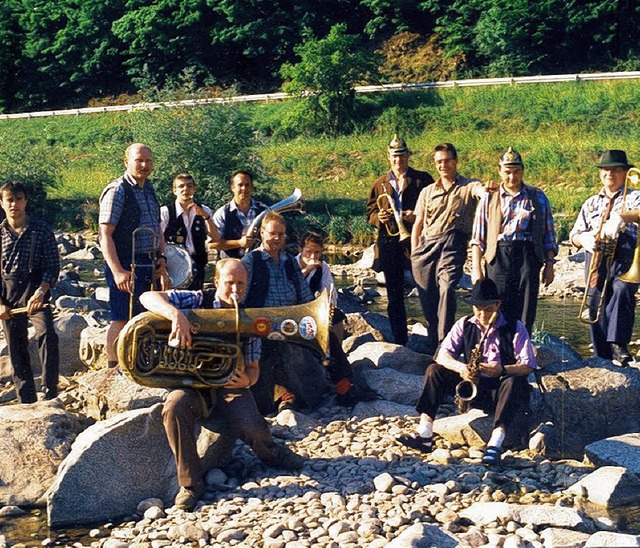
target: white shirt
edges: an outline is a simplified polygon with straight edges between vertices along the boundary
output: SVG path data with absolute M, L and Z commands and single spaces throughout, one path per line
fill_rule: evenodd
M 191 208 L 188 213 L 184 211 L 178 200 L 175 201 L 176 211 L 176 220 L 182 216 L 185 227 L 187 231 L 186 240 L 184 243 L 185 247 L 192 256 L 195 252 L 191 230 L 195 216 L 196 218 L 195 208 Z M 169 212 L 167 206 L 162 206 L 160 212 L 160 228 L 163 234 L 169 224 Z M 213 214 L 211 209 L 205 205 L 199 205 L 211 219 L 212 214 Z M 205 222 L 205 230 L 207 230 L 207 243 L 212 239 L 206 227 L 206 220 Z
M 334 281 L 328 265 L 324 260 L 321 264 L 322 274 L 319 289 L 320 294 L 324 290 L 331 291 L 331 288 L 335 286 Z M 332 303 L 335 307 L 337 304 L 337 293 L 334 288 L 333 292 L 331 293 Z M 310 284 L 310 280 L 317 270 L 313 269 L 310 273 L 305 276 L 305 280 Z M 299 254 L 295 257 L 302 270 L 303 267 L 301 259 L 301 254 Z

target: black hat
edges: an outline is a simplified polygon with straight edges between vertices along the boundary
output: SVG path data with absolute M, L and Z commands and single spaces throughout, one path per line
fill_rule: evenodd
M 405 154 L 410 153 L 410 152 L 404 139 L 400 138 L 395 134 L 393 139 L 389 142 L 388 149 L 389 154 L 393 156 L 397 156 Z
M 498 291 L 497 287 L 494 281 L 488 278 L 482 280 L 475 283 L 470 294 L 465 297 L 464 300 L 471 305 L 481 306 L 485 306 L 499 302 L 501 300 Z
M 509 146 L 506 152 L 502 156 L 500 160 L 500 166 L 519 166 L 524 167 L 521 155 L 510 146 Z
M 613 149 L 604 151 L 600 157 L 599 162 L 597 165 L 598 168 L 623 167 L 628 169 L 634 167 L 634 166 L 628 163 L 627 158 L 626 152 L 622 150 Z

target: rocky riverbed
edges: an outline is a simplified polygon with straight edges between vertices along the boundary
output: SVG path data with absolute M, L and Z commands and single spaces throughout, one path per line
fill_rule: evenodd
M 366 313 L 356 294 L 340 296 L 349 318 L 345 349 L 357 375 L 381 396 L 350 408 L 338 407 L 330 391 L 318 409 L 306 415 L 289 410 L 267 418 L 277 439 L 308 459 L 301 473 L 266 468 L 240 441 L 207 472 L 207 492 L 192 514 L 171 507 L 176 489 L 175 471 L 157 413 L 165 391 L 144 389 L 105 367 L 101 344 L 104 334 L 104 298 L 95 288 L 101 284 L 83 280 L 97 257 L 90 236 L 79 241 L 60 236 L 66 272 L 80 274 L 66 277 L 56 301 L 56 315 L 64 352 L 62 390 L 57 402 L 40 402 L 30 407 L 13 405 L 10 386 L 0 392 L 4 446 L 0 446 L 0 515 L 46 505 L 50 521 L 57 522 L 75 516 L 80 525 L 99 515 L 103 524 L 89 531 L 82 542 L 70 543 L 53 531 L 41 544 L 106 547 L 225 546 L 304 547 L 501 546 L 505 547 L 640 546 L 640 523 L 636 518 L 640 497 L 640 371 L 634 367 L 622 370 L 603 360 L 584 360 L 564 343 L 551 337 L 536 349 L 543 368 L 541 387 L 532 380 L 532 414 L 522 437 L 511 439 L 501 467 L 487 468 L 481 464 L 482 448 L 491 429 L 490 417 L 475 409 L 460 417 L 452 404 L 444 405 L 435 427 L 438 436 L 434 453 L 424 455 L 397 445 L 396 435 L 412 430 L 417 420 L 412 404 L 420 390 L 421 377 L 429 358 L 420 352 L 420 329 L 415 329 L 407 348 L 388 343 L 389 323 L 382 315 Z M 550 289 L 565 296 L 581 283 L 582 267 L 565 249 L 556 269 L 557 277 Z M 354 276 L 356 290 L 369 288 L 374 273 L 363 264 L 334 267 L 334 274 Z M 17 546 L 28 539 L 9 538 L 0 532 L 0 546 Z M 2 360 L 4 383 L 8 382 L 5 356 Z

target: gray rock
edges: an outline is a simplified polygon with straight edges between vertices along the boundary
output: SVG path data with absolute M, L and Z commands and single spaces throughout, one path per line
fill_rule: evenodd
M 372 342 L 377 342 L 373 333 L 365 333 L 360 335 L 353 335 L 345 338 L 342 343 L 342 347 L 345 353 L 348 354 L 352 352 L 360 346 L 364 344 Z
M 85 295 L 85 291 L 76 281 L 66 278 L 61 280 L 56 284 L 55 289 L 55 294 L 59 296 L 65 296 L 84 297 Z
M 428 365 L 428 361 L 424 355 L 413 351 L 403 346 L 391 343 L 382 342 L 366 343 L 359 347 L 347 357 L 354 368 L 364 369 L 368 367 L 378 368 L 391 368 L 406 374 L 418 375 L 422 376 Z
M 67 254 L 65 259 L 72 260 L 93 260 L 97 259 L 101 257 L 101 252 L 97 246 L 91 246 L 84 249 L 80 249 Z
M 640 536 L 618 533 L 599 531 L 590 537 L 583 546 L 586 548 L 599 548 L 610 547 L 627 548 L 640 546 Z
M 604 439 L 590 444 L 585 448 L 585 454 L 591 462 L 598 466 L 618 466 L 623 467 L 633 474 L 640 475 L 640 433 L 636 432 Z
M 65 459 L 60 467 L 56 480 L 47 495 L 47 513 L 49 525 L 53 527 L 107 520 L 134 513 L 140 501 L 150 498 L 160 498 L 167 505 L 178 490 L 175 463 L 166 438 L 161 417 L 162 406 L 158 404 L 150 408 L 127 412 L 97 423 L 80 434 L 76 439 L 71 452 Z
M 545 547 L 564 548 L 582 548 L 591 535 L 587 533 L 560 528 L 550 527 L 541 531 L 540 535 Z
M 394 539 L 386 545 L 386 548 L 431 548 L 435 546 L 439 548 L 454 548 L 459 545 L 458 540 L 452 535 L 436 526 L 423 523 L 415 523 L 406 529 Z
M 395 484 L 396 483 L 394 479 L 390 474 L 385 472 L 386 473 L 381 474 L 374 478 L 373 482 L 376 490 L 380 492 L 384 492 L 388 493 Z
M 379 416 L 391 417 L 404 416 L 417 416 L 418 414 L 413 406 L 410 406 L 382 400 L 375 400 L 373 401 L 357 403 L 352 412 L 353 417 L 364 418 Z
M 422 387 L 422 375 L 407 374 L 388 368 L 381 369 L 364 369 L 361 374 L 367 385 L 385 400 L 405 405 L 414 406 L 420 394 Z
M 513 504 L 501 502 L 478 502 L 459 512 L 460 516 L 471 520 L 477 525 L 485 525 L 495 521 L 514 521 L 524 525 L 531 525 L 535 527 L 544 527 L 549 526 L 553 527 L 568 528 L 589 532 L 593 530 L 592 524 L 576 509 L 557 506 L 543 505 L 533 505 Z
M 579 495 L 586 493 L 587 497 L 591 502 L 608 508 L 627 505 L 640 502 L 640 481 L 636 475 L 631 473 L 625 468 L 618 466 L 604 466 L 591 473 L 567 489 L 567 493 Z
M 79 371 L 85 371 L 86 367 L 81 360 L 79 354 L 79 344 L 81 333 L 87 326 L 87 322 L 83 316 L 74 312 L 67 311 L 59 313 L 55 321 L 55 328 L 59 338 L 60 368 L 61 375 L 70 376 Z M 30 345 L 35 348 L 36 345 Z
M 483 447 L 489 438 L 492 430 L 492 417 L 480 410 L 472 408 L 467 412 L 461 415 L 453 415 L 448 417 L 438 418 L 434 421 L 434 432 L 455 444 L 464 444 L 474 447 Z
M 134 382 L 127 377 L 117 368 L 107 368 L 94 371 L 90 371 L 78 378 L 78 392 L 80 397 L 85 403 L 86 413 L 97 420 L 101 420 L 129 410 L 144 408 L 162 401 L 167 391 L 164 389 L 143 387 Z
M 82 297 L 62 295 L 56 300 L 55 305 L 57 309 L 70 309 L 78 311 L 88 312 L 88 311 L 100 309 L 102 307 L 96 301 L 88 297 Z
M 88 326 L 80 332 L 79 354 L 81 361 L 88 367 L 94 369 L 107 368 L 107 359 L 105 346 L 106 342 L 106 334 L 108 326 L 101 327 L 95 326 Z
M 0 439 L 4 440 L 0 446 L 0 505 L 42 506 L 45 501 L 45 493 L 54 481 L 57 468 L 70 451 L 72 444 L 76 437 L 88 424 L 79 415 L 66 411 L 57 402 L 41 402 L 30 405 L 15 405 L 0 407 Z
M 393 340 L 393 336 L 388 318 L 384 315 L 377 313 L 367 312 L 363 314 L 361 313 L 347 314 L 346 331 L 351 335 L 360 335 L 366 333 L 372 333 L 376 340 L 384 340 L 389 341 Z

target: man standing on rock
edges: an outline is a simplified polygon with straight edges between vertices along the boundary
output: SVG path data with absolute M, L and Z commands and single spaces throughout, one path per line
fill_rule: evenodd
M 205 268 L 208 262 L 207 241 L 219 239 L 218 231 L 213 222 L 211 209 L 205 205 L 198 204 L 193 200 L 197 189 L 194 178 L 189 173 L 182 173 L 175 177 L 172 184 L 173 190 L 176 200 L 161 208 L 161 228 L 166 243 L 181 245 L 186 249 L 193 261 L 193 278 L 187 289 L 202 289 L 204 284 Z
M 389 172 L 376 180 L 372 185 L 366 207 L 367 221 L 378 229 L 376 245 L 377 249 L 377 268 L 384 273 L 388 302 L 387 309 L 395 344 L 405 345 L 408 339 L 407 320 L 404 298 L 404 270 L 410 267 L 409 258 L 411 251 L 411 238 L 396 232 L 404 230 L 409 234 L 416 218 L 414 211 L 418 197 L 422 189 L 434 181 L 430 174 L 409 167 L 410 152 L 404 140 L 395 136 L 388 146 Z M 386 197 L 379 198 L 385 194 L 392 200 L 388 207 L 380 203 L 388 203 Z M 392 212 L 394 208 L 397 216 Z
M 528 408 L 530 390 L 527 377 L 537 366 L 529 336 L 522 321 L 507 321 L 500 311 L 500 298 L 496 285 L 491 279 L 485 278 L 475 284 L 467 300 L 473 307 L 473 314 L 457 321 L 440 346 L 434 362 L 426 369 L 423 388 L 415 409 L 421 414 L 416 434 L 399 436 L 398 441 L 408 447 L 427 453 L 433 450 L 433 424 L 439 407 L 447 395 L 454 395 L 461 381 L 467 381 L 476 387 L 477 395 L 471 397 L 471 405 L 495 407 L 493 429 L 482 460 L 487 465 L 499 464 L 506 432 L 516 416 Z
M 211 245 L 215 249 L 219 249 L 221 257 L 229 257 L 240 258 L 244 255 L 246 250 L 251 248 L 254 242 L 254 235 L 246 232 L 257 215 L 266 209 L 265 205 L 252 198 L 254 187 L 252 175 L 246 171 L 235 171 L 230 178 L 230 186 L 234 198 L 215 212 L 213 218 L 214 223 L 220 234 L 220 240 L 214 240 Z
M 558 252 L 553 217 L 548 199 L 541 189 L 523 183 L 524 167 L 521 155 L 510 146 L 500 159 L 499 169 L 502 182 L 498 190 L 482 198 L 476 212 L 471 243 L 472 249 L 472 281 L 482 280 L 486 275 L 496 283 L 503 303 L 503 314 L 510 320 L 522 320 L 530 334 L 535 322 L 540 278 L 546 287 L 553 281 L 555 258 Z
M 238 438 L 246 442 L 263 462 L 269 466 L 292 469 L 301 469 L 304 459 L 287 448 L 274 442 L 266 422 L 258 410 L 250 389 L 258 380 L 260 373 L 258 361 L 260 356 L 261 340 L 253 336 L 242 344 L 242 360 L 224 387 L 208 391 L 188 388 L 172 390 L 167 397 L 163 410 L 163 420 L 169 443 L 176 459 L 180 489 L 175 500 L 175 507 L 188 511 L 192 510 L 204 493 L 203 470 L 197 450 L 196 421 L 216 413 L 226 420 L 232 433 Z M 192 327 L 181 309 L 200 308 L 234 308 L 243 299 L 247 285 L 247 269 L 239 259 L 226 258 L 217 262 L 214 282 L 217 288 L 215 292 L 170 290 L 165 292 L 146 292 L 139 299 L 148 310 L 171 320 L 172 328 L 169 340 L 179 348 L 190 348 L 192 344 Z
M 607 150 L 601 156 L 597 166 L 603 187 L 598 194 L 591 197 L 584 203 L 570 234 L 572 244 L 586 251 L 585 271 L 587 299 L 589 310 L 590 330 L 594 355 L 606 359 L 612 359 L 618 366 L 628 366 L 632 359 L 627 347 L 631 340 L 635 317 L 636 295 L 639 285 L 628 280 L 621 279 L 621 275 L 627 272 L 632 265 L 638 237 L 638 223 L 640 219 L 640 192 L 629 189 L 625 199 L 623 192 L 628 170 L 634 166 L 628 163 L 626 152 L 621 150 Z M 612 242 L 616 245 L 612 250 L 604 251 L 605 242 Z M 606 279 L 608 288 L 605 294 L 601 293 Z M 601 313 L 596 321 L 598 307 Z M 590 272 L 594 260 L 596 265 Z
M 450 143 L 441 143 L 434 148 L 434 161 L 439 177 L 435 183 L 422 190 L 417 201 L 416 216 L 411 238 L 411 266 L 428 332 L 430 353 L 434 352 L 454 324 L 456 308 L 456 288 L 462 276 L 477 203 L 487 192 L 480 180 L 463 177 L 457 172 L 458 156 L 454 145 Z
M 153 158 L 151 149 L 144 144 L 134 143 L 126 149 L 124 162 L 126 170 L 123 176 L 109 183 L 100 196 L 99 231 L 100 244 L 105 262 L 105 274 L 109 295 L 111 322 L 107 332 L 106 350 L 109 367 L 116 367 L 117 361 L 115 345 L 119 334 L 130 316 L 130 299 L 133 298 L 133 316 L 143 310 L 137 299 L 141 293 L 150 288 L 156 270 L 164 288 L 169 288 L 167 275 L 164 238 L 160 230 L 160 209 L 153 186 L 148 179 L 153 169 Z M 135 284 L 133 277 L 132 264 L 135 264 Z M 135 251 L 132 241 L 135 231 Z
M 32 324 L 35 329 L 42 369 L 42 387 L 45 399 L 51 400 L 58 395 L 59 357 L 58 337 L 55 331 L 52 312 L 49 302 L 51 297 L 50 290 L 58 280 L 59 270 L 59 254 L 53 232 L 45 223 L 26 211 L 28 200 L 26 187 L 20 182 L 9 182 L 0 187 L 1 206 L 7 218 L 0 225 L 0 274 L 2 281 L 0 296 L 0 318 L 13 370 L 13 377 L 18 403 L 34 403 L 38 399 L 28 349 L 28 322 Z

